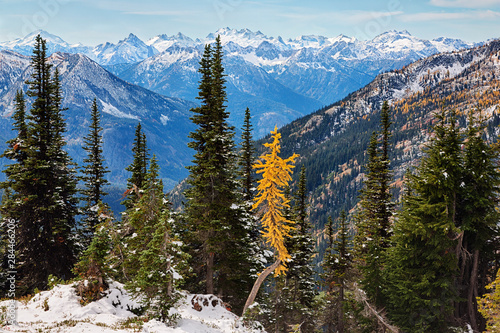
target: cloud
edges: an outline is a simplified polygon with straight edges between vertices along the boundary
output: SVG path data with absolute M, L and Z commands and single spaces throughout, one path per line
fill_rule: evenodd
M 357 24 L 376 19 L 380 19 L 404 14 L 400 11 L 340 11 L 338 12 L 325 12 L 320 14 L 312 13 L 294 12 L 296 13 L 286 13 L 276 14 L 279 16 L 296 20 L 305 21 L 315 21 L 319 19 L 329 20 L 333 20 L 348 24 Z
M 500 6 L 500 0 L 430 0 L 430 4 L 434 6 L 441 7 L 467 8 L 484 8 L 490 6 Z
M 453 20 L 476 19 L 495 20 L 500 18 L 500 12 L 488 10 L 483 11 L 463 12 L 427 12 L 411 14 L 405 14 L 400 16 L 401 21 L 406 22 L 436 21 L 443 20 Z

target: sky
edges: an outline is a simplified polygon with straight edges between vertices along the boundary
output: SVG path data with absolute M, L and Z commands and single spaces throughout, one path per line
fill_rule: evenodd
M 220 28 L 226 27 L 238 29 L 247 28 L 273 37 L 294 38 L 303 35 L 319 35 L 334 37 L 342 34 L 364 40 L 371 39 L 383 32 L 390 30 L 405 30 L 420 38 L 431 39 L 443 36 L 477 42 L 500 37 L 500 0 L 291 0 L 80 0 L 0 0 L 0 42 L 10 41 L 24 36 L 35 30 L 42 29 L 58 36 L 70 43 L 81 43 L 92 46 L 109 41 L 115 43 L 133 33 L 145 41 L 159 34 L 173 35 L 180 32 L 192 38 L 203 38 Z

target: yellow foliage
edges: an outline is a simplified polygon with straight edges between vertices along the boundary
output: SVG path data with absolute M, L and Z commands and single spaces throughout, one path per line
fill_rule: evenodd
M 262 232 L 265 241 L 275 249 L 277 257 L 282 263 L 275 271 L 275 276 L 287 270 L 284 264 L 291 258 L 285 246 L 285 239 L 290 236 L 289 232 L 293 229 L 293 222 L 287 219 L 283 215 L 283 209 L 289 206 L 289 201 L 284 195 L 283 190 L 291 179 L 293 164 L 298 155 L 294 154 L 285 160 L 278 156 L 280 152 L 280 142 L 281 134 L 277 132 L 277 126 L 275 130 L 271 132 L 273 141 L 270 143 L 265 143 L 264 146 L 269 148 L 269 152 L 261 156 L 259 161 L 252 166 L 263 177 L 258 182 L 257 188 L 258 192 L 254 200 L 253 209 L 260 208 L 261 219 L 264 231 Z
M 497 274 L 496 280 L 486 287 L 492 292 L 486 294 L 482 297 L 478 299 L 478 305 L 479 311 L 486 320 L 487 322 L 486 332 L 493 333 L 500 333 L 500 269 Z

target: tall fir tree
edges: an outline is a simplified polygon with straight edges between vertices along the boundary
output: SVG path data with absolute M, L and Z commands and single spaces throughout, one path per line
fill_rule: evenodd
M 384 297 L 385 281 L 384 275 L 386 250 L 389 246 L 391 225 L 390 221 L 393 206 L 389 189 L 391 178 L 389 154 L 390 127 L 391 123 L 388 103 L 384 101 L 381 111 L 381 129 L 379 133 L 373 132 L 367 151 L 368 160 L 365 166 L 366 171 L 364 185 L 360 197 L 360 211 L 357 217 L 357 233 L 355 238 L 357 255 L 357 265 L 362 274 L 361 284 L 363 289 L 374 304 L 378 306 L 384 306 L 385 301 Z
M 492 269 L 495 265 L 495 253 L 500 247 L 498 221 L 500 217 L 497 210 L 500 187 L 500 174 L 497 167 L 499 152 L 498 148 L 487 144 L 484 137 L 485 121 L 479 111 L 475 112 L 472 109 L 469 113 L 463 152 L 462 180 L 460 184 L 462 190 L 457 210 L 458 219 L 457 224 L 461 231 L 457 252 L 460 271 L 456 281 L 461 301 L 456 304 L 455 316 L 460 320 L 468 322 L 475 331 L 483 330 L 486 324 L 478 311 L 476 299 L 484 293 L 486 286 L 494 275 Z
M 74 237 L 77 208 L 75 171 L 68 155 L 63 149 L 65 144 L 63 136 L 66 129 L 62 114 L 62 98 L 60 82 L 57 68 L 52 75 L 52 66 L 47 62 L 46 43 L 38 34 L 36 38 L 31 64 L 33 68 L 29 85 L 28 96 L 34 98 L 29 114 L 25 117 L 18 106 L 15 126 L 20 140 L 6 150 L 3 155 L 13 157 L 19 167 L 11 166 L 6 169 L 7 180 L 2 185 L 10 193 L 2 203 L 3 218 L 14 219 L 17 224 L 16 233 L 17 269 L 19 284 L 23 286 L 22 293 L 31 291 L 36 288 L 43 289 L 47 286 L 47 279 L 50 274 L 63 279 L 70 278 L 72 274 L 71 270 L 75 260 L 75 250 Z
M 190 187 L 185 193 L 187 200 L 185 214 L 187 226 L 186 241 L 191 250 L 191 265 L 197 269 L 195 279 L 190 281 L 197 292 L 216 293 L 237 308 L 242 306 L 241 290 L 247 290 L 250 284 L 249 259 L 249 231 L 247 219 L 243 218 L 245 211 L 239 191 L 239 184 L 237 178 L 237 160 L 233 138 L 234 130 L 227 122 L 229 115 L 226 109 L 225 75 L 222 63 L 223 53 L 219 35 L 213 48 L 207 45 L 200 63 L 199 71 L 201 75 L 199 91 L 200 106 L 191 110 L 195 113 L 190 119 L 199 127 L 188 136 L 193 140 L 187 145 L 195 151 L 193 165 L 188 167 L 190 174 L 188 180 Z
M 243 193 L 243 199 L 249 203 L 253 198 L 254 181 L 253 176 L 253 172 L 252 165 L 253 165 L 255 149 L 253 145 L 252 127 L 251 120 L 251 115 L 250 110 L 248 107 L 245 111 L 245 116 L 243 125 L 242 129 L 241 144 L 241 154 L 239 163 L 241 170 L 241 185 Z
M 122 203 L 128 210 L 132 207 L 138 199 L 139 193 L 144 186 L 147 170 L 147 162 L 149 157 L 146 138 L 146 134 L 142 132 L 141 122 L 136 127 L 134 140 L 132 149 L 133 157 L 133 162 L 125 169 L 133 174 L 127 179 L 127 190 L 125 193 L 127 197 Z
M 102 135 L 101 133 L 103 129 L 100 125 L 100 114 L 96 100 L 94 98 L 91 109 L 91 122 L 89 128 L 90 130 L 88 135 L 84 137 L 84 145 L 83 149 L 87 152 L 87 157 L 82 161 L 85 165 L 83 168 L 83 175 L 81 179 L 84 183 L 84 187 L 81 192 L 85 203 L 83 210 L 84 218 L 82 219 L 83 225 L 83 243 L 89 243 L 95 230 L 95 226 L 99 223 L 98 209 L 98 204 L 103 201 L 104 197 L 108 194 L 105 190 L 105 186 L 109 184 L 105 176 L 109 171 L 104 165 L 104 159 L 102 145 Z
M 389 251 L 388 271 L 390 271 L 389 308 L 390 317 L 403 331 L 420 332 L 446 332 L 453 321 L 453 303 L 457 298 L 455 279 L 457 271 L 457 259 L 456 250 L 460 231 L 456 228 L 458 203 L 461 178 L 461 155 L 459 130 L 456 126 L 456 117 L 453 111 L 449 112 L 444 109 L 436 115 L 437 122 L 433 129 L 435 135 L 431 140 L 415 173 L 410 175 L 405 196 L 403 200 L 403 209 L 395 224 L 394 237 L 394 247 Z

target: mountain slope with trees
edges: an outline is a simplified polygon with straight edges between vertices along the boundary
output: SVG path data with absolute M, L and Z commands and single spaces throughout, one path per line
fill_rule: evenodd
M 439 110 L 442 106 L 456 109 L 461 126 L 465 126 L 467 114 L 470 109 L 480 108 L 488 121 L 487 126 L 490 139 L 494 141 L 499 132 L 496 127 L 500 122 L 498 106 L 500 65 L 500 41 L 493 41 L 485 45 L 468 50 L 438 54 L 418 61 L 398 70 L 380 74 L 371 83 L 340 101 L 293 122 L 280 130 L 283 135 L 283 154 L 299 153 L 301 157 L 298 162 L 298 168 L 305 164 L 307 171 L 307 189 L 312 193 L 310 205 L 311 209 L 311 220 L 322 239 L 322 231 L 327 222 L 328 216 L 338 217 L 342 209 L 349 211 L 354 208 L 357 202 L 365 171 L 363 167 L 367 158 L 365 151 L 368 146 L 372 132 L 376 131 L 380 120 L 380 111 L 383 101 L 388 101 L 391 111 L 391 120 L 393 128 L 391 158 L 394 177 L 390 185 L 397 199 L 401 189 L 403 173 L 422 156 L 421 149 L 430 138 L 429 130 L 434 121 L 433 112 Z
M 195 106 L 194 103 L 179 99 L 166 97 L 126 82 L 108 72 L 99 65 L 82 54 L 54 53 L 48 58 L 48 62 L 59 70 L 62 90 L 64 96 L 63 107 L 68 108 L 67 119 L 68 130 L 65 136 L 68 152 L 77 163 L 81 164 L 86 155 L 82 150 L 83 138 L 87 133 L 92 102 L 95 98 L 102 115 L 102 135 L 104 139 L 103 151 L 107 166 L 110 171 L 108 178 L 113 184 L 125 184 L 127 177 L 124 167 L 132 161 L 131 142 L 137 122 L 141 122 L 144 130 L 148 136 L 150 145 L 160 157 L 158 162 L 161 167 L 161 176 L 169 187 L 179 180 L 187 176 L 185 166 L 190 162 L 191 152 L 187 149 L 188 133 L 194 128 L 189 119 L 189 109 Z M 26 91 L 27 87 L 24 82 L 30 76 L 29 58 L 7 51 L 0 51 L 0 84 L 5 83 L 4 89 L 0 91 L 0 113 L 6 116 L 0 119 L 1 137 L 2 143 L 11 138 L 11 121 L 8 116 L 12 113 L 16 91 L 20 89 Z

